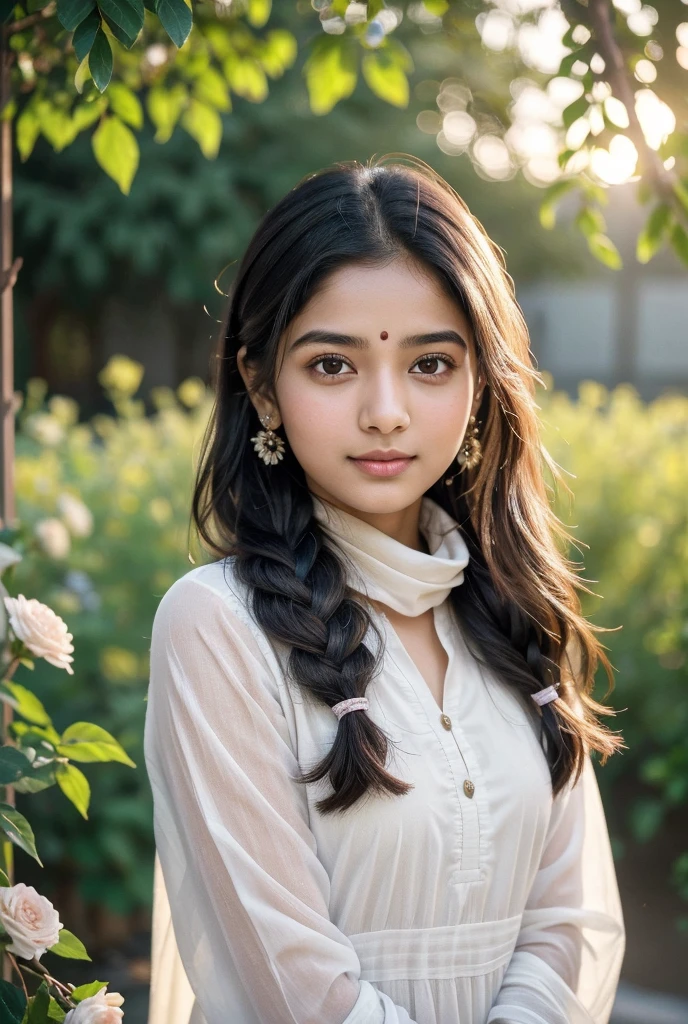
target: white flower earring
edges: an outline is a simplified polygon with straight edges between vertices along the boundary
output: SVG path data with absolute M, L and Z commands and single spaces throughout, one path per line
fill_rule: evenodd
M 250 439 L 254 446 L 254 450 L 266 465 L 275 465 L 283 458 L 285 447 L 283 440 L 268 425 L 273 414 L 267 414 L 260 418 L 260 422 L 266 429 L 258 431 L 257 435 Z

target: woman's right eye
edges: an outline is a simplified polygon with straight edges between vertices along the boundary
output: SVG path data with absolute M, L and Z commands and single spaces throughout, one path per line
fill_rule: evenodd
M 334 355 L 322 357 L 315 362 L 311 364 L 309 368 L 315 371 L 320 375 L 333 377 L 342 375 L 341 370 L 350 366 L 340 357 Z

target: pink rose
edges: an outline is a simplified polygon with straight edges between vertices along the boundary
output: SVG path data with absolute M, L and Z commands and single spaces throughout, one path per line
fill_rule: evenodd
M 106 988 L 102 988 L 95 995 L 84 999 L 73 1009 L 69 1011 L 64 1019 L 64 1024 L 118 1024 L 123 1018 L 123 1012 L 120 1008 L 124 1000 L 120 993 L 107 993 Z
M 21 593 L 17 598 L 3 597 L 9 617 L 10 625 L 15 636 L 22 641 L 33 654 L 44 659 L 59 668 L 63 668 L 70 674 L 74 674 L 70 664 L 74 660 L 70 653 L 75 649 L 71 643 L 72 636 L 63 620 L 50 608 L 35 599 L 26 599 Z
M 59 941 L 59 931 L 63 927 L 57 911 L 49 900 L 37 892 L 35 888 L 21 883 L 8 887 L 0 887 L 0 921 L 13 942 L 6 947 L 8 951 L 28 960 L 34 957 L 40 959 L 44 952 Z

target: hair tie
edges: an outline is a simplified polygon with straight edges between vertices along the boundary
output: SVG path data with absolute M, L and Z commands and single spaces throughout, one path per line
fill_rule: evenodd
M 532 699 L 539 705 L 541 706 L 550 702 L 556 699 L 560 699 L 556 687 L 553 685 L 531 694 Z
M 332 706 L 332 710 L 336 716 L 338 720 L 344 715 L 351 711 L 358 710 L 363 710 L 367 711 L 369 707 L 369 700 L 365 697 L 353 697 L 340 702 Z

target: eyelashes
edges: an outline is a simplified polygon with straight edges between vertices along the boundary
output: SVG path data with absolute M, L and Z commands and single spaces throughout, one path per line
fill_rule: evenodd
M 439 373 L 427 373 L 422 371 L 412 375 L 431 380 L 445 380 L 457 367 L 456 362 L 447 353 L 428 353 L 421 356 L 411 365 L 410 370 L 424 363 L 439 363 L 446 367 Z M 354 368 L 348 360 L 340 355 L 333 353 L 320 356 L 307 365 L 306 369 L 315 377 L 322 380 L 336 380 L 346 375 L 338 372 L 332 373 L 316 368 L 321 364 L 334 364 L 348 367 L 353 370 Z

